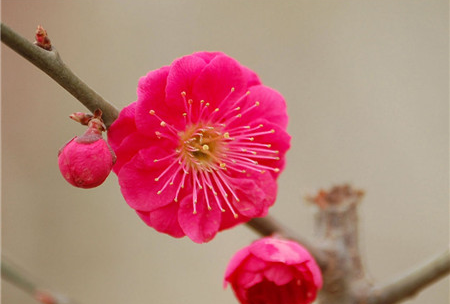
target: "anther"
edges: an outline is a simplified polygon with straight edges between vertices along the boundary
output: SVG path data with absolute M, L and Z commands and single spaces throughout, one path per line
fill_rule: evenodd
M 149 114 L 154 115 L 155 115 L 155 111 L 154 110 L 151 110 L 150 109 Z
M 161 121 L 160 125 L 163 127 L 167 126 L 165 125 L 167 124 L 163 121 Z
M 255 106 L 259 106 L 260 104 L 259 100 L 258 102 L 257 100 L 255 103 Z
M 184 91 L 182 91 L 181 94 L 182 96 L 186 96 L 186 92 Z
M 202 149 L 205 150 L 209 150 L 209 146 L 206 144 L 202 146 Z

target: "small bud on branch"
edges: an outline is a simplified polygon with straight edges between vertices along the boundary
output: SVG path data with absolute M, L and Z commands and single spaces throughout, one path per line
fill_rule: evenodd
M 52 50 L 52 47 L 50 39 L 48 37 L 46 30 L 40 25 L 38 25 L 35 36 L 35 40 L 34 44 L 44 49 L 49 51 Z

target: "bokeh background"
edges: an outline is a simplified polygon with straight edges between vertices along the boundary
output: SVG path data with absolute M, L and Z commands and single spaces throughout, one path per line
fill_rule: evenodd
M 449 240 L 449 150 L 448 1 L 429 0 L 393 1 L 209 1 L 123 1 L 115 0 L 78 1 L 2 0 L 1 20 L 32 41 L 37 24 L 43 25 L 65 62 L 86 82 L 108 100 L 120 108 L 135 100 L 137 80 L 149 71 L 171 63 L 175 58 L 201 50 L 222 50 L 257 72 L 264 83 L 279 90 L 286 97 L 290 118 L 289 131 L 293 137 L 286 170 L 280 177 L 278 200 L 270 213 L 303 235 L 312 236 L 314 207 L 304 202 L 303 196 L 345 181 L 367 192 L 361 208 L 361 244 L 368 270 L 376 281 L 388 280 L 445 249 Z M 158 233 L 141 222 L 122 197 L 114 173 L 101 187 L 91 190 L 76 189 L 62 179 L 57 164 L 57 151 L 67 141 L 85 129 L 67 118 L 70 113 L 85 110 L 82 105 L 46 75 L 3 45 L 1 49 L 2 79 L 2 253 L 28 272 L 44 286 L 69 295 L 83 304 L 106 303 L 159 303 L 237 303 L 231 290 L 222 290 L 222 278 L 227 262 L 234 252 L 258 237 L 245 226 L 221 233 L 210 243 L 198 246 L 188 239 L 175 239 Z M 408 303 L 449 303 L 449 280 L 445 279 L 427 289 Z M 7 304 L 36 302 L 8 283 L 2 282 L 2 302 Z

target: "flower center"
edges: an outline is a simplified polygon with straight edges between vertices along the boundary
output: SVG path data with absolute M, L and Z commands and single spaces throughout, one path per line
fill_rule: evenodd
M 205 166 L 208 168 L 215 163 L 220 162 L 220 156 L 223 152 L 224 145 L 223 136 L 220 127 L 207 126 L 202 124 L 197 125 L 188 126 L 185 131 L 179 134 L 180 139 L 179 150 L 184 160 L 188 164 L 194 164 L 198 167 Z

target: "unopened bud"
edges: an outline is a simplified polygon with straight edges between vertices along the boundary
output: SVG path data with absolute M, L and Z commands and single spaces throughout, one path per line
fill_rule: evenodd
M 58 161 L 60 170 L 63 176 L 68 182 L 74 186 L 82 188 L 91 188 L 96 187 L 103 183 L 108 176 L 116 160 L 116 156 L 106 141 L 102 138 L 102 132 L 105 128 L 101 116 L 101 110 L 98 114 L 97 110 L 93 117 L 91 114 L 75 113 L 69 117 L 83 124 L 88 124 L 88 128 L 84 134 L 80 137 L 76 136 L 64 146 L 60 150 L 58 154 Z
M 50 39 L 49 39 L 46 31 L 42 26 L 38 25 L 35 36 L 35 45 L 36 45 L 46 50 L 51 50 L 52 48 L 51 42 Z

